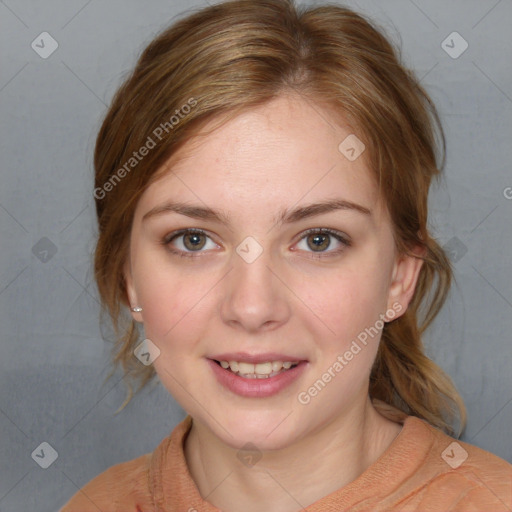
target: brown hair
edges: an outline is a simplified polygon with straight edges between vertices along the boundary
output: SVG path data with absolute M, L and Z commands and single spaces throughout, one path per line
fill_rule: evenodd
M 195 136 L 207 120 L 231 118 L 242 111 L 269 101 L 282 93 L 293 92 L 318 105 L 328 106 L 351 124 L 365 143 L 368 163 L 377 180 L 391 216 L 398 251 L 405 253 L 414 246 L 421 246 L 426 253 L 415 293 L 406 313 L 385 325 L 380 346 L 370 377 L 370 395 L 452 433 L 457 414 L 461 429 L 465 422 L 465 408 L 450 379 L 424 353 L 420 336 L 437 314 L 446 299 L 452 276 L 450 264 L 443 250 L 430 235 L 427 226 L 427 201 L 431 179 L 440 173 L 438 159 L 444 155 L 444 138 L 435 107 L 413 74 L 402 66 L 392 45 L 368 20 L 348 9 L 336 5 L 298 9 L 291 0 L 233 0 L 207 7 L 179 21 L 156 37 L 143 52 L 131 74 L 117 92 L 98 134 L 95 152 L 95 193 L 99 235 L 95 256 L 95 276 L 101 298 L 116 327 L 115 362 L 121 364 L 126 374 L 140 381 L 141 388 L 153 376 L 154 370 L 139 363 L 132 353 L 139 335 L 137 324 L 126 315 L 127 298 L 123 274 L 134 211 L 140 196 L 155 177 L 155 173 L 176 150 Z

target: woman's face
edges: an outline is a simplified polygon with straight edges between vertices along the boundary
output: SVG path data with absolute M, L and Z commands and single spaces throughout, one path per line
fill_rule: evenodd
M 167 164 L 170 170 L 146 190 L 136 208 L 131 237 L 130 257 L 126 272 L 130 302 L 144 309 L 133 317 L 144 324 L 145 336 L 161 351 L 153 364 L 163 384 L 190 415 L 236 449 L 250 441 L 261 449 L 283 448 L 348 415 L 366 403 L 370 370 L 375 357 L 386 311 L 389 319 L 398 317 L 407 308 L 420 264 L 414 258 L 398 258 L 395 252 L 391 223 L 366 164 L 364 151 L 358 158 L 353 136 L 338 148 L 353 131 L 347 126 L 335 125 L 326 112 L 296 96 L 282 96 L 272 102 L 242 114 L 193 145 L 193 151 L 176 154 Z M 279 362 L 300 363 L 287 370 Z

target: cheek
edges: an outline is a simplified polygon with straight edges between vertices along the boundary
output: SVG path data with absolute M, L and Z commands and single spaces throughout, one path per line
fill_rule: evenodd
M 201 311 L 199 304 L 208 289 L 204 289 L 199 285 L 195 285 L 182 279 L 156 281 L 153 287 L 147 282 L 146 293 L 143 293 L 144 314 L 143 318 L 146 335 L 164 342 L 175 333 L 185 331 L 190 333 L 190 326 L 197 322 Z
M 310 314 L 311 321 L 320 326 L 324 334 L 323 341 L 329 345 L 335 345 L 338 350 L 368 328 L 371 328 L 386 310 L 387 301 L 388 275 L 384 270 L 382 263 L 371 259 L 360 258 L 358 262 L 354 261 L 351 265 L 345 265 L 338 270 L 304 280 L 301 285 L 302 290 L 297 294 L 304 297 L 305 312 L 309 308 L 315 315 Z
M 376 356 L 384 322 L 381 315 L 385 314 L 387 299 L 387 275 L 382 273 L 382 266 L 361 260 L 362 265 L 355 265 L 352 269 L 345 268 L 339 272 L 332 272 L 324 279 L 304 283 L 303 291 L 307 293 L 307 301 L 315 315 L 304 309 L 303 319 L 307 330 L 315 333 L 316 355 L 313 378 L 308 381 L 298 400 L 310 400 L 319 415 L 322 415 L 327 403 L 329 408 L 339 410 L 346 406 L 354 397 L 366 392 L 371 369 Z
M 211 272 L 203 271 L 197 267 L 189 271 L 182 266 L 172 265 L 167 255 L 155 257 L 150 254 L 145 255 L 141 254 L 132 269 L 134 279 L 137 283 L 137 295 L 144 309 L 143 318 L 145 333 L 149 339 L 154 339 L 157 343 L 167 345 L 169 340 L 175 339 L 179 332 L 180 345 L 186 343 L 187 338 L 192 338 L 194 331 L 199 328 L 201 321 L 201 316 L 208 297 L 208 293 L 215 284 L 215 279 Z

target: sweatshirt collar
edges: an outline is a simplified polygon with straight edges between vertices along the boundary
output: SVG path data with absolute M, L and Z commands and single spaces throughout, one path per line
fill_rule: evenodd
M 383 454 L 354 481 L 313 503 L 304 509 L 310 512 L 324 512 L 328 510 L 346 509 L 362 503 L 368 506 L 381 503 L 383 498 L 390 503 L 395 502 L 412 490 L 408 489 L 407 480 L 418 471 L 427 458 L 434 439 L 432 428 L 424 421 L 412 416 L 407 416 L 403 421 L 403 428 Z M 158 512 L 167 512 L 195 510 L 203 512 L 222 512 L 202 498 L 187 466 L 184 450 L 185 441 L 192 425 L 192 418 L 188 415 L 159 446 L 152 455 L 149 477 L 150 486 Z

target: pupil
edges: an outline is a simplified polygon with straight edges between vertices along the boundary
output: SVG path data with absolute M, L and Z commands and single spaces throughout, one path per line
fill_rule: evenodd
M 311 237 L 313 244 L 314 244 L 312 248 L 315 250 L 320 249 L 326 249 L 329 245 L 328 235 L 316 234 Z
M 205 242 L 201 240 L 202 235 L 197 233 L 194 233 L 187 235 L 184 239 L 185 246 L 189 249 L 194 249 L 201 248 L 204 244 Z

